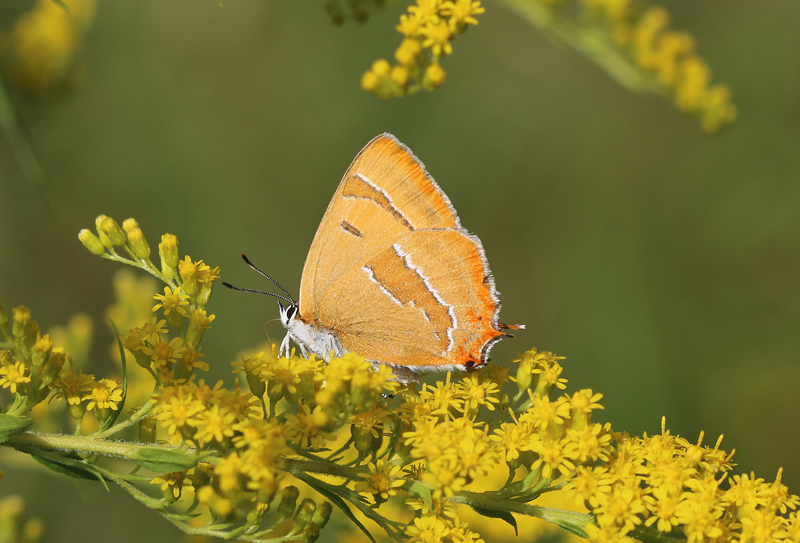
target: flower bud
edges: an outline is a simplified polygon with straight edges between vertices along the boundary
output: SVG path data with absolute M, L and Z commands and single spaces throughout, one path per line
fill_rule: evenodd
M 46 361 L 49 356 L 53 346 L 53 343 L 48 333 L 43 336 L 38 336 L 33 346 L 32 361 L 34 367 L 37 368 L 41 367 Z
M 316 503 L 311 498 L 306 498 L 301 503 L 296 513 L 293 521 L 293 525 L 295 529 L 299 530 L 308 524 L 312 516 L 316 509 Z
M 324 501 L 318 505 L 311 519 L 311 523 L 315 524 L 321 529 L 326 525 L 330 518 L 332 513 L 333 508 L 331 502 Z
M 446 78 L 446 72 L 437 61 L 428 66 L 425 70 L 421 85 L 427 90 L 431 90 L 435 89 L 445 82 Z
M 157 419 L 153 416 L 149 416 L 139 420 L 138 424 L 139 428 L 139 441 L 143 443 L 156 443 L 157 423 Z
M 191 313 L 189 326 L 186 333 L 185 342 L 192 345 L 196 348 L 202 339 L 205 330 L 209 328 L 211 323 L 215 320 L 215 315 L 207 316 L 205 309 L 196 309 Z
M 259 526 L 261 523 L 266 512 L 266 509 L 262 509 L 257 506 L 249 510 L 246 517 L 247 524 L 253 526 Z
M 21 338 L 25 336 L 27 332 L 27 327 L 31 317 L 30 310 L 24 306 L 18 306 L 12 310 L 12 334 L 17 338 Z
M 262 399 L 266 390 L 266 383 L 257 376 L 251 373 L 246 373 L 246 378 L 248 385 L 249 389 L 253 395 L 260 399 Z
M 257 499 L 260 505 L 261 504 L 260 508 L 264 511 L 266 511 L 272 501 L 277 490 L 277 481 L 274 479 L 264 479 L 260 484 L 257 493 Z
M 93 255 L 99 256 L 105 253 L 106 249 L 100 239 L 94 233 L 87 229 L 82 229 L 79 234 L 79 240 Z
M 370 92 L 374 92 L 379 87 L 380 79 L 373 71 L 369 70 L 363 73 L 361 82 L 361 86 L 363 90 Z
M 85 414 L 86 408 L 85 402 L 81 401 L 78 404 L 68 403 L 68 411 L 71 417 L 78 421 L 83 418 Z
M 114 219 L 104 215 L 100 215 L 96 220 L 97 232 L 105 234 L 110 241 L 115 246 L 121 246 L 125 244 L 127 237 L 125 233 L 116 222 Z
M 198 278 L 198 263 L 193 263 L 187 254 L 185 259 L 178 262 L 179 273 L 183 283 L 183 289 L 189 296 L 193 297 L 197 295 L 200 289 L 200 284 Z
M 178 254 L 178 240 L 176 236 L 169 233 L 162 235 L 161 243 L 159 245 L 159 251 L 162 261 L 162 267 L 165 263 L 169 267 L 173 269 L 177 267 L 179 259 Z
M 131 231 L 135 230 L 139 228 L 138 222 L 133 218 L 129 218 L 124 221 L 122 225 L 122 229 L 129 235 Z
M 141 229 L 136 228 L 128 232 L 128 239 L 132 250 L 136 256 L 144 260 L 148 260 L 151 254 L 151 250 L 145 238 Z
M 50 386 L 58 378 L 67 359 L 67 355 L 60 348 L 52 351 L 41 373 L 41 381 L 43 385 Z
M 382 435 L 377 438 L 368 430 L 366 431 L 354 425 L 351 428 L 351 434 L 354 439 L 354 447 L 362 456 L 366 456 L 368 453 L 377 451 L 382 443 Z
M 32 350 L 35 343 L 41 335 L 41 331 L 38 322 L 34 320 L 30 320 L 25 327 L 25 331 L 23 335 L 23 339 L 25 347 L 30 351 Z
M 533 367 L 533 362 L 526 357 L 520 362 L 516 375 L 517 386 L 521 390 L 526 390 L 532 386 L 534 374 L 532 373 Z
M 199 289 L 195 296 L 195 301 L 199 307 L 203 307 L 207 305 L 210 299 L 212 291 L 212 283 L 199 283 Z
M 293 486 L 287 486 L 281 490 L 280 495 L 281 499 L 277 510 L 281 519 L 287 519 L 293 515 L 299 495 L 299 490 Z
M 309 522 L 303 529 L 303 534 L 304 540 L 308 543 L 314 543 L 319 538 L 320 532 L 320 526 L 313 522 Z

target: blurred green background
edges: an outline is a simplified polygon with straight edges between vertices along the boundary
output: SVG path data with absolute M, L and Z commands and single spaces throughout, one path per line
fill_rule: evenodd
M 79 77 L 70 90 L 34 100 L 12 92 L 12 102 L 49 179 L 45 189 L 27 181 L 6 139 L 0 140 L 0 295 L 7 309 L 24 303 L 45 329 L 83 311 L 98 325 L 91 370 L 110 372 L 104 310 L 114 300 L 110 277 L 122 266 L 93 257 L 76 239 L 99 213 L 138 220 L 154 249 L 164 231 L 179 236 L 181 252 L 221 268 L 223 279 L 244 287 L 269 287 L 239 260 L 242 252 L 296 294 L 306 253 L 322 214 L 350 160 L 376 133 L 392 132 L 416 153 L 452 200 L 465 227 L 481 237 L 504 302 L 503 321 L 527 323 L 528 329 L 493 349 L 493 363 L 506 364 L 515 353 L 534 346 L 563 355 L 571 390 L 588 387 L 605 394 L 603 415 L 618 431 L 658 433 L 662 415 L 672 431 L 695 441 L 702 430 L 709 445 L 724 433 L 723 449 L 736 449 L 737 469 L 773 480 L 780 465 L 792 492 L 800 493 L 800 275 L 800 5 L 796 1 L 686 0 L 666 2 L 676 29 L 691 31 L 719 81 L 730 84 L 740 117 L 726 133 L 710 138 L 662 98 L 630 94 L 583 57 L 555 44 L 491 0 L 478 26 L 457 40 L 454 55 L 445 61 L 449 81 L 435 92 L 382 102 L 359 89 L 360 76 L 377 57 L 390 57 L 400 38 L 393 28 L 406 3 L 400 2 L 361 25 L 332 26 L 319 2 L 115 1 L 99 3 L 95 23 L 84 38 Z M 98 522 L 118 541 L 174 541 L 178 531 L 118 491 L 72 481 L 25 466 L 5 464 L 0 494 L 21 493 L 31 514 L 46 521 L 49 541 L 99 540 Z M 263 341 L 263 322 L 278 315 L 274 301 L 218 288 L 209 307 L 218 317 L 203 344 L 215 376 L 226 376 L 236 353 Z M 31 1 L 5 0 L 0 5 L 0 24 L 6 32 Z M 50 206 L 51 195 L 61 201 L 63 213 Z

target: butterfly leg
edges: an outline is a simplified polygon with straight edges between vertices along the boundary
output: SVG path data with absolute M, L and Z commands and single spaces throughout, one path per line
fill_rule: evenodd
M 290 355 L 289 344 L 291 335 L 288 332 L 284 337 L 281 343 L 279 351 L 279 356 L 288 358 Z

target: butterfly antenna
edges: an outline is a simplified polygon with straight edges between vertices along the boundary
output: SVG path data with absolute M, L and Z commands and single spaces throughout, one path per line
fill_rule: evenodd
M 288 296 L 289 300 L 283 299 L 288 302 L 294 305 L 297 305 L 290 293 L 280 284 L 275 280 L 267 274 L 258 268 L 243 254 L 240 255 L 250 268 L 257 272 L 277 286 L 280 289 Z
M 222 282 L 222 285 L 233 290 L 262 294 L 273 296 L 282 300 L 290 304 L 294 304 L 294 301 L 283 296 L 278 294 L 264 291 L 257 290 L 238 287 L 232 285 L 226 282 Z

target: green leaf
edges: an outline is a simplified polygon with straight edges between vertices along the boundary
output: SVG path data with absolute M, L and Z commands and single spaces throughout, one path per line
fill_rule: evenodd
M 490 518 L 497 518 L 505 521 L 513 527 L 517 536 L 518 536 L 518 528 L 516 520 L 512 514 L 508 511 L 493 510 L 484 508 L 474 505 L 470 505 L 476 512 L 483 516 Z
M 170 473 L 188 470 L 196 465 L 197 461 L 194 457 L 177 450 L 165 449 L 153 447 L 144 447 L 134 452 L 127 455 L 127 458 L 136 461 L 145 469 L 158 473 Z
M 0 416 L 0 443 L 4 442 L 12 437 L 25 431 L 33 424 L 33 420 L 27 417 L 18 417 L 2 413 Z
M 72 455 L 64 458 L 71 461 L 68 463 L 61 463 L 39 455 L 34 453 L 29 453 L 35 460 L 45 467 L 55 472 L 67 475 L 75 478 L 96 481 L 103 481 L 103 477 L 88 464 L 82 461 L 79 457 Z
M 412 496 L 422 500 L 431 508 L 433 508 L 433 504 L 431 490 L 430 486 L 418 481 L 408 481 L 403 485 L 403 489 L 407 491 Z
M 125 404 L 127 393 L 127 368 L 125 352 L 123 345 L 120 339 L 118 330 L 114 322 L 110 318 L 109 321 L 114 330 L 114 336 L 117 340 L 118 348 L 120 353 L 122 369 L 122 399 L 117 410 L 112 411 L 112 413 L 103 423 L 98 432 L 102 432 L 111 427 L 116 421 L 122 411 Z

